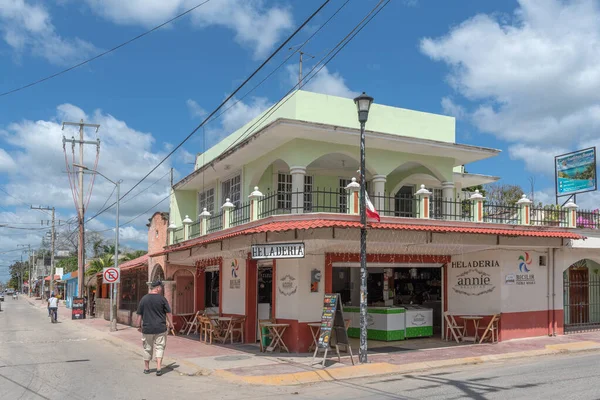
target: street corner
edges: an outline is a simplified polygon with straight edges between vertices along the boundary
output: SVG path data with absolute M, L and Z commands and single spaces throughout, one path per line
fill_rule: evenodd
M 387 363 L 374 363 L 370 364 L 349 366 L 342 366 L 334 368 L 316 369 L 309 371 L 305 371 L 282 374 L 246 375 L 240 375 L 230 370 L 221 369 L 213 371 L 212 376 L 218 377 L 229 382 L 268 386 L 290 386 L 307 384 L 324 382 L 339 381 L 358 378 L 365 378 L 386 375 L 401 372 L 399 366 Z

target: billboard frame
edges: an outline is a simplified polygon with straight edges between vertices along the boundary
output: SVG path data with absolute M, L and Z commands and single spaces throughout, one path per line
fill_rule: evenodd
M 558 198 L 568 196 L 572 197 L 578 194 L 596 191 L 598 190 L 597 162 L 597 158 L 596 146 L 591 147 L 582 149 L 566 153 L 559 155 L 554 156 L 555 181 L 555 194 L 558 204 Z M 558 194 L 558 178 L 557 159 L 566 156 L 573 154 L 585 152 L 585 151 L 593 150 L 594 154 L 594 186 L 595 187 L 566 194 Z

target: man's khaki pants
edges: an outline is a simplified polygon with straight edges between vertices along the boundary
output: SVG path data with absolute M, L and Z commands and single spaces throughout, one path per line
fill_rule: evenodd
M 148 361 L 152 360 L 153 354 L 153 349 L 155 349 L 154 354 L 156 358 L 163 358 L 164 351 L 166 346 L 167 336 L 168 331 L 158 334 L 143 334 L 142 338 L 144 353 L 144 360 Z

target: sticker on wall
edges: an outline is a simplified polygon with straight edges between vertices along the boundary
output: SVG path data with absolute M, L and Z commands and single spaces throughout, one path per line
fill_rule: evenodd
M 238 278 L 238 274 L 237 273 L 239 269 L 239 263 L 237 259 L 234 259 L 231 264 L 232 272 L 232 278 Z
M 278 289 L 279 293 L 280 293 L 285 296 L 290 296 L 296 293 L 297 289 L 297 287 L 296 278 L 288 274 L 286 275 L 280 279 L 280 283 Z
M 317 269 L 313 269 L 311 272 L 311 293 L 315 293 L 319 291 L 319 283 L 321 279 L 321 271 Z
M 505 284 L 510 285 L 514 285 L 516 282 L 516 275 L 514 274 L 507 274 L 505 278 Z
M 458 294 L 469 296 L 479 296 L 493 292 L 496 286 L 491 282 L 492 278 L 490 274 L 475 269 L 471 269 L 462 273 L 457 276 L 457 282 L 452 289 Z

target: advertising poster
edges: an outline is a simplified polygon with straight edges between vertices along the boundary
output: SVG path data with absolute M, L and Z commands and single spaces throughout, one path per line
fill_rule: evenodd
M 596 160 L 595 147 L 557 156 L 555 158 L 556 192 L 557 196 L 563 196 L 590 191 L 597 190 L 596 171 Z

